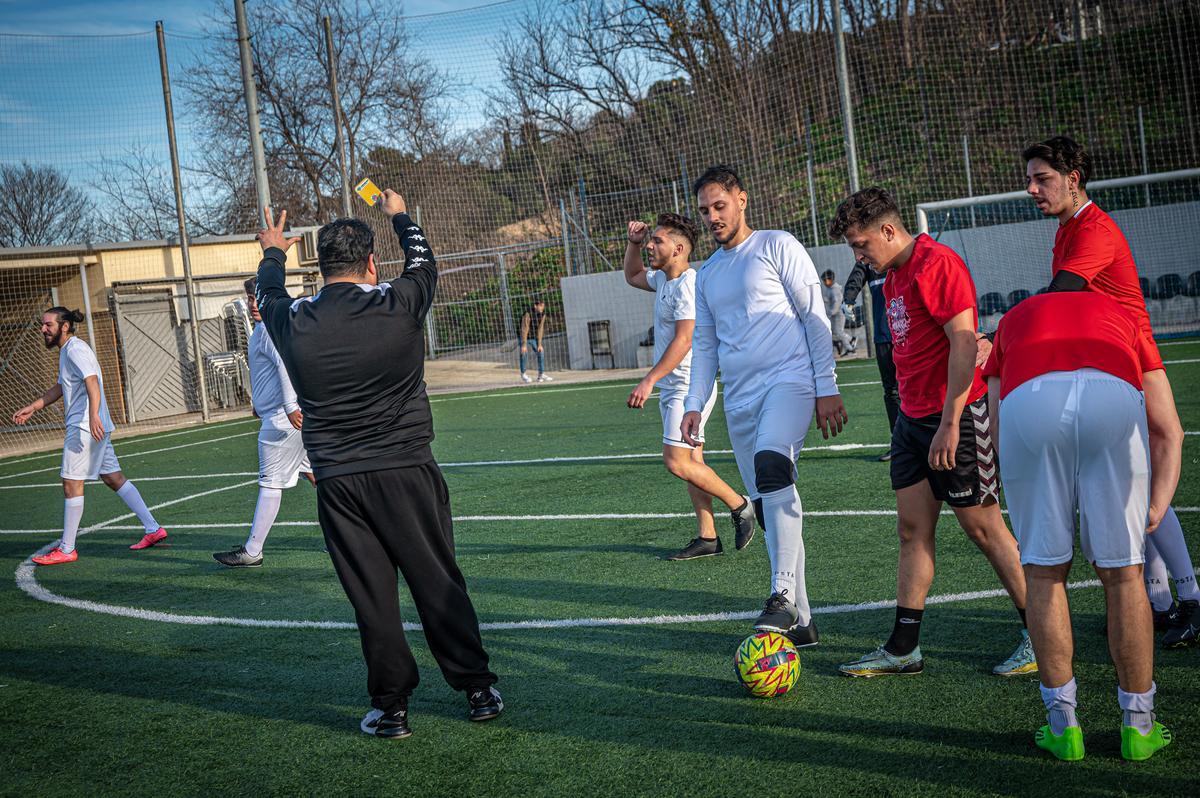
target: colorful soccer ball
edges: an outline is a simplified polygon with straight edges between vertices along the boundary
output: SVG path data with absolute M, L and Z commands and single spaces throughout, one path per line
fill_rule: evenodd
M 760 632 L 747 637 L 738 647 L 734 656 L 735 673 L 738 679 L 751 695 L 758 698 L 770 698 L 786 694 L 797 682 L 801 668 L 798 652 L 793 645 L 784 635 L 773 632 Z

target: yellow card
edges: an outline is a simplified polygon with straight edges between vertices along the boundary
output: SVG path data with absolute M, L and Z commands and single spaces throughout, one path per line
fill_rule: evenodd
M 355 187 L 355 191 L 368 205 L 373 206 L 382 198 L 382 192 L 374 183 L 370 178 L 364 178 Z

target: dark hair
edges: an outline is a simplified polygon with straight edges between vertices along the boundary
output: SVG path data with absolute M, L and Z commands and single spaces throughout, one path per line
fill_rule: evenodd
M 85 321 L 85 315 L 79 310 L 71 310 L 62 306 L 55 306 L 44 311 L 43 315 L 48 314 L 56 314 L 60 323 L 67 323 L 69 332 L 75 333 L 75 324 Z
M 257 277 L 255 276 L 244 281 L 244 287 L 245 293 L 252 295 L 255 294 L 257 285 Z
M 324 278 L 361 275 L 366 272 L 368 257 L 373 253 L 374 237 L 372 229 L 363 221 L 352 218 L 335 220 L 321 227 L 318 233 L 318 261 L 321 274 Z
M 831 280 L 835 279 L 835 272 L 831 269 L 826 269 L 821 275 L 821 279 L 824 280 L 828 279 Z
M 1091 174 L 1091 159 L 1084 147 L 1067 136 L 1056 136 L 1042 142 L 1031 145 L 1024 150 L 1023 157 L 1026 163 L 1035 158 L 1046 161 L 1053 169 L 1063 175 L 1067 175 L 1072 171 L 1079 172 L 1079 187 L 1085 188 Z
M 532 300 L 531 307 L 540 304 L 546 305 L 546 300 L 541 297 L 536 297 Z
M 842 238 L 850 227 L 868 227 L 886 218 L 890 218 L 902 225 L 899 208 L 894 198 L 883 187 L 873 186 L 857 191 L 840 203 L 828 225 L 827 231 L 830 237 L 836 239 Z
M 727 191 L 744 191 L 744 187 L 738 175 L 731 166 L 720 164 L 709 167 L 693 184 L 693 195 L 697 197 L 701 189 L 710 184 L 717 184 Z
M 656 226 L 666 228 L 684 237 L 689 245 L 689 251 L 694 251 L 698 234 L 697 226 L 690 218 L 676 213 L 666 212 L 659 214 L 656 221 Z

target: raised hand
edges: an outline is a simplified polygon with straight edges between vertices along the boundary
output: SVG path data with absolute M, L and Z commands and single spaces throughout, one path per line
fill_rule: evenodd
M 406 203 L 403 197 L 398 193 L 390 189 L 385 189 L 381 199 L 381 208 L 389 217 L 397 214 L 406 212 Z
M 281 249 L 285 252 L 301 238 L 298 237 L 285 237 L 284 232 L 287 214 L 286 210 L 282 210 L 277 225 L 274 221 L 271 207 L 265 207 L 262 212 L 266 227 L 257 234 L 257 238 L 263 251 L 273 247 Z
M 629 242 L 638 245 L 642 245 L 645 241 L 649 232 L 649 228 L 646 223 L 638 221 L 629 221 L 627 235 Z

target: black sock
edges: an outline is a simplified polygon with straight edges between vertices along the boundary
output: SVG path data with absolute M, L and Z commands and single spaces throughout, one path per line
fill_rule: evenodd
M 923 613 L 923 609 L 914 609 L 897 606 L 895 623 L 891 636 L 885 645 L 885 650 L 894 655 L 901 656 L 911 653 L 919 644 L 920 629 Z
M 1021 620 L 1023 630 L 1028 628 L 1025 608 L 1016 608 Z
M 761 498 L 757 499 L 754 499 L 753 502 L 759 527 L 766 531 L 765 519 L 763 503 Z

